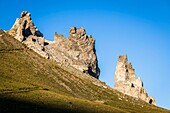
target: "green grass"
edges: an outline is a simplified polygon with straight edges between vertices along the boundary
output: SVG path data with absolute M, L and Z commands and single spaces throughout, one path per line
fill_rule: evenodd
M 128 96 L 122 94 L 110 88 L 104 88 L 101 86 L 97 86 L 92 82 L 98 82 L 102 84 L 101 82 L 70 67 L 62 67 L 58 65 L 54 62 L 50 60 L 43 58 L 33 51 L 29 49 L 24 45 L 16 40 L 11 36 L 0 30 L 0 112 L 20 112 L 29 113 L 34 112 L 43 113 L 41 112 L 48 113 L 56 112 L 63 113 L 72 113 L 76 112 L 81 113 L 102 113 L 125 112 L 135 112 L 139 113 L 148 112 L 155 113 L 170 112 L 170 111 L 148 104 L 140 100 L 137 100 Z
M 82 113 L 106 113 L 121 112 L 125 112 L 120 109 L 116 108 L 110 106 L 92 102 L 87 100 L 84 100 L 76 98 L 69 96 L 61 95 L 57 93 L 51 91 L 39 90 L 29 92 L 21 93 L 16 94 L 16 93 L 5 95 L 3 98 L 5 101 L 10 98 L 12 101 L 12 99 L 16 101 L 17 100 L 17 107 L 14 107 L 8 111 L 14 112 L 12 111 L 23 112 L 35 112 L 35 110 L 39 112 L 63 112 L 76 113 L 74 112 Z M 7 105 L 12 107 L 13 103 L 12 105 L 11 103 Z M 23 105 L 19 106 L 21 103 L 25 103 Z M 6 106 L 1 106 L 1 108 L 5 107 Z M 5 99 L 6 95 L 7 97 L 9 98 Z M 4 104 L 3 102 L 2 105 Z M 2 99 L 2 96 L 1 97 Z

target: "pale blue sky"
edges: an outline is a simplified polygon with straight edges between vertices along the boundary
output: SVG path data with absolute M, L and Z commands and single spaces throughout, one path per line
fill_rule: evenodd
M 105 82 L 112 87 L 114 86 L 114 73 L 116 66 L 118 56 L 123 54 L 127 54 L 129 60 L 132 64 L 135 69 L 136 74 L 141 77 L 144 83 L 144 86 L 149 94 L 155 97 L 157 105 L 165 108 L 170 109 L 170 99 L 169 95 L 170 91 L 170 68 L 170 22 L 170 0 L 101 0 L 34 0 L 22 0 L 0 0 L 0 28 L 6 30 L 10 29 L 14 22 L 17 17 L 19 17 L 20 13 L 25 10 L 31 12 L 33 21 L 38 28 L 44 35 L 48 40 L 53 40 L 54 31 L 62 34 L 66 37 L 68 36 L 69 28 L 72 26 L 81 27 L 81 26 L 85 28 L 88 35 L 92 34 L 92 35 L 96 40 L 96 47 L 99 64 L 101 71 L 100 80 Z

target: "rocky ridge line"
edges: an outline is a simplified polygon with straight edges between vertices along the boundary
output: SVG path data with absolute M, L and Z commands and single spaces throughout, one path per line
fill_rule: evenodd
M 148 103 L 155 105 L 156 105 L 155 99 L 152 96 L 148 96 L 148 95 L 144 87 L 143 88 L 143 83 L 141 79 L 140 78 L 139 76 L 136 80 L 136 76 L 135 71 L 133 68 L 131 63 L 128 63 L 127 55 L 122 55 L 124 56 L 119 56 L 118 58 L 118 62 L 116 67 L 115 76 L 115 84 L 114 89 L 115 89 L 123 93 L 124 94 L 134 97 L 138 99 L 140 99 L 147 102 Z
M 90 35 L 91 36 L 87 36 L 85 29 L 82 27 L 79 28 L 73 27 L 70 28 L 70 34 L 68 38 L 64 38 L 64 36 L 57 33 L 55 33 L 53 42 L 51 41 L 46 40 L 43 35 L 37 28 L 32 21 L 30 12 L 25 11 L 21 13 L 20 18 L 17 18 L 13 26 L 7 33 L 15 37 L 16 39 L 25 44 L 31 49 L 33 50 L 42 56 L 48 59 L 50 59 L 54 61 L 60 65 L 71 66 L 75 68 L 96 78 L 99 78 L 100 72 L 100 70 L 98 66 L 98 62 L 96 54 L 95 46 L 95 42 L 94 38 Z
M 13 26 L 7 33 L 13 36 L 18 40 L 23 43 L 29 48 L 33 50 L 42 56 L 48 59 L 50 59 L 62 66 L 69 67 L 67 68 L 72 67 L 77 69 L 96 78 L 99 78 L 100 70 L 98 66 L 98 62 L 96 54 L 95 46 L 95 42 L 94 38 L 90 35 L 90 36 L 87 35 L 85 29 L 82 27 L 78 28 L 74 27 L 71 27 L 70 29 L 68 38 L 64 38 L 64 36 L 56 32 L 54 36 L 54 41 L 49 41 L 45 39 L 43 35 L 37 28 L 32 21 L 30 12 L 22 12 L 19 19 L 17 17 L 16 21 Z M 115 78 L 115 85 L 114 89 L 115 89 L 119 91 L 130 96 L 143 100 L 151 104 L 152 104 L 156 105 L 155 101 L 153 97 L 149 97 L 145 90 L 143 86 L 143 83 L 140 78 L 136 79 L 136 76 L 133 68 L 131 64 L 129 63 L 128 62 L 127 57 L 128 56 L 124 55 L 123 56 L 119 56 L 118 63 L 116 67 Z M 106 86 L 104 85 L 102 84 L 102 86 Z M 96 84 L 98 84 L 97 81 Z

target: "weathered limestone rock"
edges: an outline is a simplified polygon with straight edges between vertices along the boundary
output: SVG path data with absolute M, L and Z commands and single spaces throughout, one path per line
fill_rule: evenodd
M 156 105 L 156 103 L 153 97 L 149 97 L 145 89 L 144 89 L 142 80 L 141 80 L 139 76 L 136 80 L 136 76 L 135 71 L 133 68 L 131 63 L 128 63 L 127 55 L 122 55 L 124 56 L 119 56 L 118 61 L 116 68 L 115 75 L 115 84 L 114 89 L 115 89 L 125 94 L 133 97 L 138 98 L 147 102 L 151 104 Z
M 14 36 L 14 38 L 15 38 L 21 42 L 25 44 L 31 49 L 38 53 L 42 56 L 46 58 L 48 58 L 48 55 L 45 51 L 44 53 L 44 49 L 45 37 L 44 39 L 43 35 L 36 27 L 33 23 L 31 18 L 31 14 L 28 12 L 25 11 L 21 13 L 20 18 L 17 18 L 13 26 L 7 33 L 9 33 L 9 34 Z
M 16 39 L 25 44 L 31 49 L 38 53 L 39 54 L 44 57 L 52 60 L 58 63 L 59 64 L 66 66 L 71 66 L 85 73 L 89 74 L 94 77 L 97 78 L 99 77 L 100 71 L 98 66 L 98 62 L 96 54 L 95 46 L 95 42 L 94 38 L 91 37 L 93 36 L 87 36 L 84 28 L 79 28 L 71 27 L 70 30 L 70 34 L 68 38 L 69 39 L 64 38 L 63 35 L 58 35 L 60 34 L 55 33 L 54 40 L 53 42 L 46 40 L 45 39 L 42 34 L 37 28 L 32 21 L 31 16 L 32 15 L 28 12 L 25 11 L 21 13 L 20 18 L 17 18 L 15 23 L 13 26 L 7 33 L 14 36 Z
M 50 58 L 56 61 L 56 62 L 64 64 L 68 66 L 72 66 L 77 69 L 85 73 L 87 73 L 91 75 L 96 78 L 98 78 L 100 73 L 100 71 L 98 65 L 97 57 L 95 51 L 95 42 L 94 38 L 91 37 L 86 35 L 85 29 L 81 27 L 81 28 L 70 27 L 70 34 L 67 39 L 62 36 L 64 35 L 60 35 L 56 33 L 55 34 L 53 43 L 46 46 L 45 49 L 48 54 L 49 54 Z

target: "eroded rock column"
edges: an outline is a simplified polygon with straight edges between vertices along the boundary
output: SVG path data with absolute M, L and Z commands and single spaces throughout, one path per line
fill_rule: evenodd
M 134 68 L 133 68 L 131 63 L 128 63 L 127 55 L 123 55 L 118 57 L 118 62 L 116 67 L 115 76 L 115 84 L 114 89 L 115 89 L 125 94 L 142 100 L 154 105 L 156 105 L 156 103 L 153 97 L 149 97 L 144 87 L 143 88 L 143 83 L 141 79 L 140 78 L 139 76 L 136 80 L 136 76 Z

